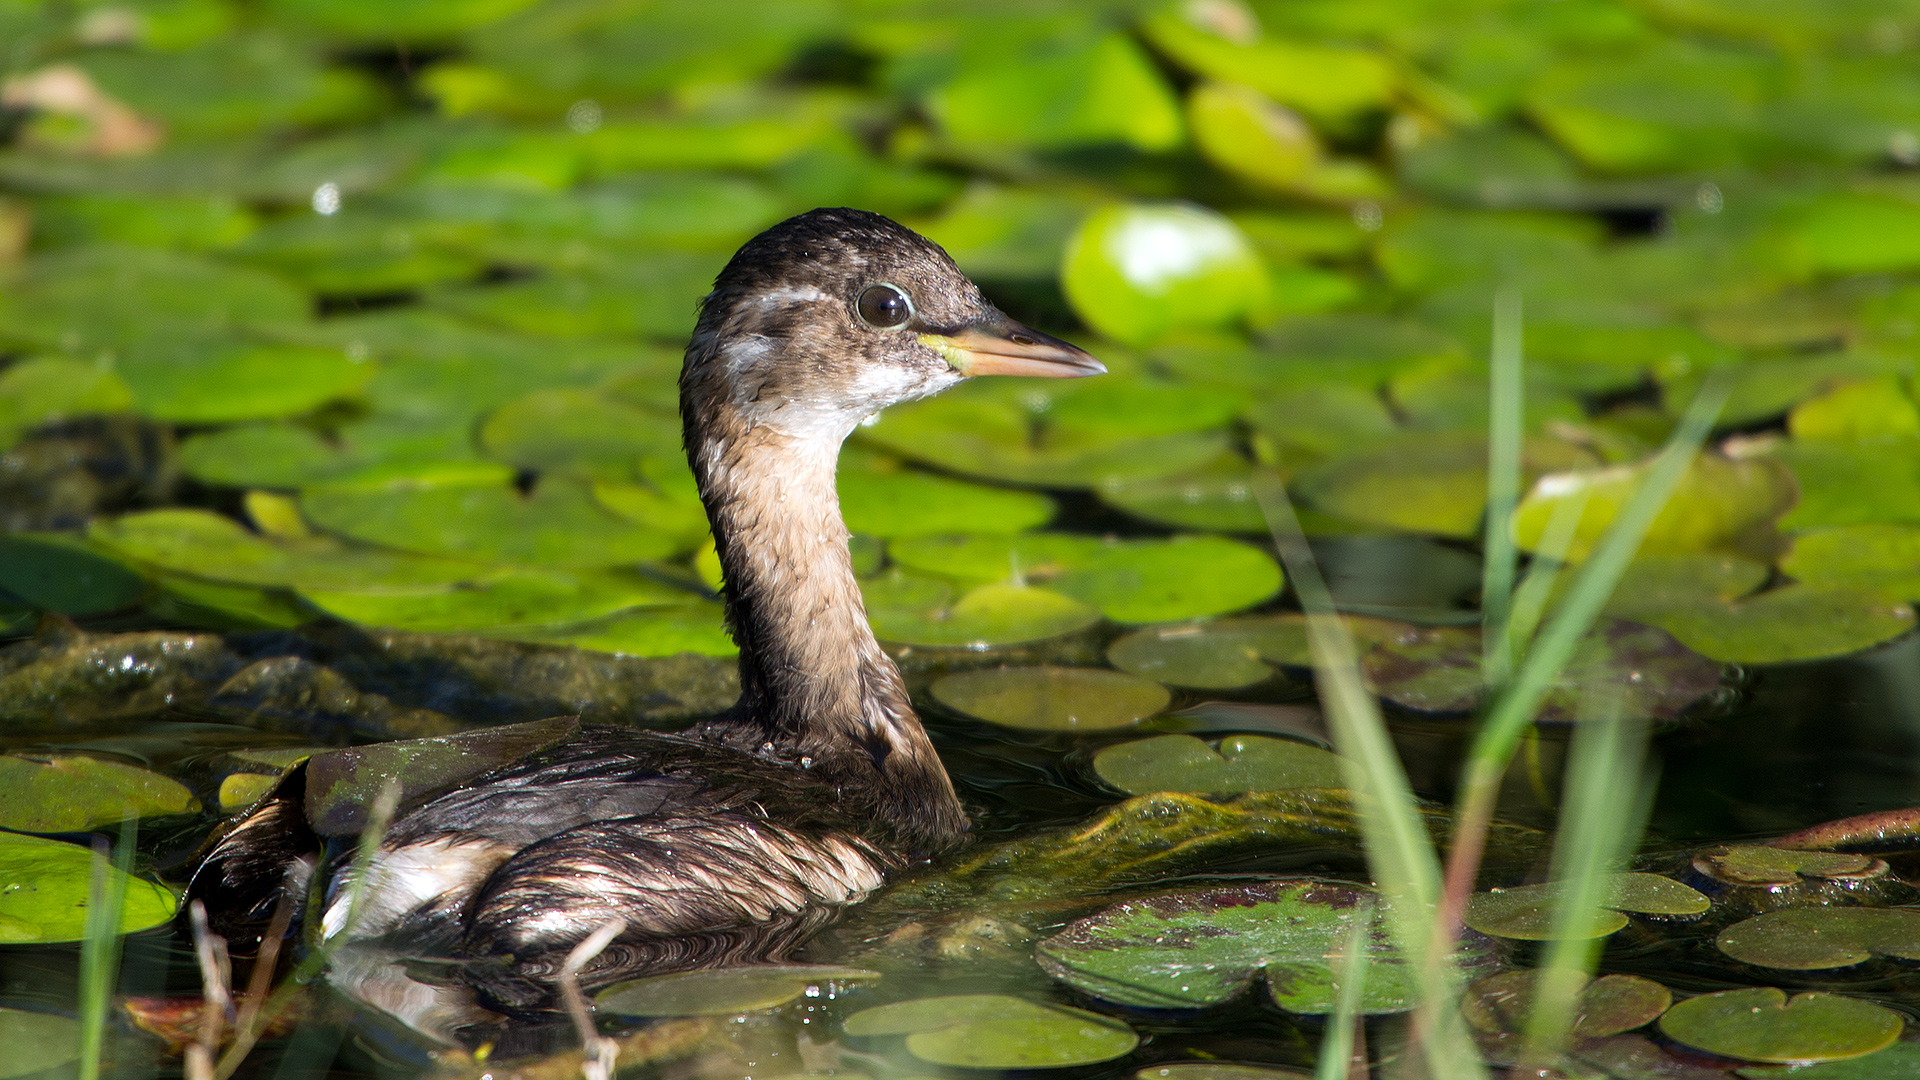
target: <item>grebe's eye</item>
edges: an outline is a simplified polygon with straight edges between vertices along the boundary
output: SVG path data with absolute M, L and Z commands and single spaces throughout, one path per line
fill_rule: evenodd
M 901 289 L 889 284 L 875 284 L 863 290 L 857 301 L 856 308 L 861 319 L 870 326 L 877 329 L 890 329 L 902 326 L 913 316 L 913 309 L 910 299 Z

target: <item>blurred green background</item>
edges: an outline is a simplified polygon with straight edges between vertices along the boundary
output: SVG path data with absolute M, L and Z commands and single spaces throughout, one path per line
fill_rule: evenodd
M 1761 662 L 1849 652 L 1905 632 L 1920 581 L 1920 418 L 1911 389 L 1920 307 L 1920 3 L 1913 0 L 1196 0 L 1128 4 L 430 0 L 0 3 L 0 625 L 26 634 L 39 613 L 217 627 L 292 626 L 319 616 L 427 632 L 474 632 L 637 653 L 726 652 L 704 522 L 678 449 L 674 380 L 697 301 L 732 249 L 763 226 L 821 204 L 892 214 L 937 239 L 1011 314 L 1088 344 L 1115 374 L 1066 386 L 991 379 L 886 415 L 854 438 L 841 485 L 876 624 L 892 642 L 973 646 L 1043 638 L 1099 622 L 1145 623 L 1219 614 L 1266 602 L 1281 586 L 1247 482 L 1256 465 L 1283 471 L 1318 535 L 1473 539 L 1485 499 L 1486 346 L 1494 293 L 1516 290 L 1527 318 L 1529 476 L 1565 469 L 1602 489 L 1656 446 L 1709 367 L 1738 368 L 1722 446 L 1656 528 L 1631 611 L 1715 659 Z M 1456 551 L 1422 539 L 1348 591 L 1384 611 L 1447 614 L 1473 591 Z M 1537 491 L 1519 515 L 1523 544 L 1538 536 L 1555 496 Z

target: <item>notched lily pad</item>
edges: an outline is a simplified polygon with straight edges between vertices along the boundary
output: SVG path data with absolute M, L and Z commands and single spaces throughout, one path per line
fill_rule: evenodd
M 1820 970 L 1853 966 L 1878 956 L 1906 960 L 1920 960 L 1920 910 L 1900 908 L 1814 907 L 1771 912 L 1739 922 L 1722 930 L 1715 941 L 1721 951 L 1739 961 L 1766 967 L 1794 970 Z
M 956 673 L 935 681 L 929 691 L 936 700 L 960 712 L 1007 727 L 1045 731 L 1089 731 L 1129 726 L 1166 708 L 1172 696 L 1159 684 L 1120 672 L 1101 669 L 1044 666 L 1024 668 L 1002 668 Z
M 1678 1043 L 1724 1056 L 1758 1062 L 1810 1063 L 1859 1057 L 1887 1047 L 1900 1035 L 1905 1023 L 1899 1014 L 1876 1004 L 1826 993 L 1802 993 L 1789 999 L 1785 991 L 1770 987 L 1755 987 L 1698 996 L 1676 1004 L 1660 1019 L 1660 1031 Z
M 1110 1060 L 1128 1054 L 1139 1042 L 1138 1036 L 1121 1021 L 1075 1008 L 996 994 L 974 994 L 918 999 L 865 1009 L 847 1018 L 843 1030 L 852 1037 L 907 1036 L 906 1047 L 915 1057 L 933 1064 L 966 1068 L 997 1069 L 1061 1068 Z
M 0 828 L 37 833 L 77 832 L 133 818 L 196 812 L 201 804 L 186 787 L 167 777 L 142 768 L 105 759 L 75 755 L 8 755 L 0 755 Z
M 1693 868 L 1703 875 L 1728 884 L 1741 885 L 1790 885 L 1808 878 L 1849 881 L 1859 881 L 1882 877 L 1889 873 L 1888 863 L 1865 854 L 1800 850 L 1760 845 L 1727 845 L 1697 853 L 1693 860 Z
M 1627 913 L 1659 917 L 1683 919 L 1698 917 L 1709 909 L 1712 901 L 1695 889 L 1667 878 L 1645 873 L 1613 874 L 1602 905 L 1605 910 L 1594 922 L 1594 935 L 1602 938 L 1628 925 Z M 1476 894 L 1469 899 L 1463 921 L 1472 928 L 1490 936 L 1518 940 L 1548 940 L 1553 932 L 1554 909 L 1562 888 L 1557 882 L 1550 882 Z
M 1588 981 L 1579 995 L 1572 1032 L 1579 1038 L 1601 1038 L 1637 1029 L 1657 1019 L 1672 1003 L 1672 993 L 1661 984 L 1639 976 L 1614 974 Z M 1462 1012 L 1475 1027 L 1491 1034 L 1524 1032 L 1532 1012 L 1539 971 L 1529 969 L 1504 972 L 1471 984 L 1462 1000 Z
M 1104 783 L 1133 795 L 1162 791 L 1220 794 L 1293 788 L 1342 787 L 1345 781 L 1339 756 L 1322 749 L 1290 740 L 1250 735 L 1230 735 L 1211 745 L 1191 735 L 1165 735 L 1109 747 L 1094 755 L 1093 770 Z
M 579 729 L 577 717 L 565 717 L 491 728 L 456 735 L 383 743 L 317 754 L 307 763 L 305 813 L 316 832 L 324 836 L 354 835 L 366 826 L 369 806 L 389 780 L 399 781 L 402 806 L 563 741 Z
M 1121 903 L 1075 923 L 1039 944 L 1035 959 L 1049 973 L 1079 990 L 1115 1003 L 1140 1008 L 1203 1008 L 1236 998 L 1263 972 L 1273 1001 L 1287 1011 L 1323 1016 L 1334 1011 L 1339 981 L 1356 973 L 1334 963 L 1350 938 L 1354 919 L 1367 918 L 1362 955 L 1350 962 L 1364 967 L 1366 982 L 1360 1006 L 1365 1013 L 1398 1013 L 1414 1006 L 1416 980 L 1389 943 L 1374 894 L 1362 887 L 1305 879 L 1169 893 Z
M 754 1012 L 772 1008 L 804 995 L 832 998 L 840 987 L 879 980 L 881 973 L 857 968 L 804 965 L 770 965 L 681 972 L 620 982 L 600 991 L 593 1000 L 598 1011 L 637 1017 L 715 1016 Z
M 78 941 L 84 937 L 95 854 L 91 848 L 38 837 L 0 832 L 0 944 L 39 944 Z M 117 932 L 130 933 L 161 925 L 173 917 L 177 906 L 173 893 L 159 885 L 108 866 L 105 872 L 123 877 L 124 896 Z

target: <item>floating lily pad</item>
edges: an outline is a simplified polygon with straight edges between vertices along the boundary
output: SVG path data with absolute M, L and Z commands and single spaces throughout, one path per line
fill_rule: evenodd
M 73 755 L 41 756 L 0 755 L 0 828 L 39 833 L 78 832 L 130 818 L 195 812 L 200 804 L 188 789 L 171 779 L 145 769 L 100 758 Z
M 1595 936 L 1605 937 L 1628 925 L 1627 913 L 1670 918 L 1693 918 L 1705 913 L 1712 904 L 1706 896 L 1683 884 L 1661 876 L 1641 873 L 1611 874 L 1608 892 L 1601 904 L 1604 910 L 1593 926 Z M 1490 936 L 1522 940 L 1548 940 L 1553 930 L 1554 908 L 1561 892 L 1558 883 L 1545 883 L 1475 894 L 1469 901 L 1463 918 L 1467 925 Z
M 1174 330 L 1226 326 L 1245 319 L 1267 300 L 1268 279 L 1265 267 L 1244 234 L 1225 216 L 1187 203 L 1116 205 L 1094 212 L 1068 241 L 1061 274 L 1062 287 L 1078 314 L 1092 327 L 1117 340 L 1134 344 L 1150 342 Z
M 1760 845 L 1728 845 L 1701 852 L 1693 858 L 1694 868 L 1703 874 L 1728 884 L 1773 886 L 1793 884 L 1805 879 L 1856 881 L 1884 876 L 1890 871 L 1887 863 L 1870 855 L 1823 851 L 1811 851 Z
M 1129 36 L 1114 33 L 1040 59 L 994 52 L 992 60 L 966 67 L 956 79 L 932 93 L 926 108 L 956 142 L 985 147 L 1055 147 L 1122 142 L 1142 150 L 1164 151 L 1180 143 L 1182 133 L 1179 109 L 1158 71 Z
M 0 1044 L 10 1048 L 6 1060 L 0 1062 L 0 1079 L 11 1080 L 55 1069 L 77 1059 L 81 1053 L 82 1034 L 79 1022 L 68 1017 L 9 1008 L 0 1008 Z
M 138 512 L 95 524 L 90 536 L 107 549 L 135 561 L 181 573 L 216 577 L 222 580 L 260 586 L 282 586 L 306 590 L 353 590 L 365 593 L 392 592 L 410 596 L 443 589 L 484 574 L 486 569 L 472 563 L 346 546 L 328 540 L 290 541 L 257 535 L 230 518 L 204 510 L 173 508 Z
M 1890 522 L 1920 525 L 1920 439 L 1892 439 L 1863 443 L 1788 439 L 1769 449 L 1769 456 L 1789 467 L 1799 487 L 1801 500 L 1778 524 L 1789 529 Z
M 269 274 L 157 249 L 98 245 L 50 253 L 32 260 L 0 299 L 0 338 L 80 355 L 92 355 L 96 350 L 186 335 L 197 341 L 211 333 L 239 329 L 266 329 L 306 323 L 309 300 L 298 290 Z
M 1134 1080 L 1306 1080 L 1312 1074 L 1288 1069 L 1221 1062 L 1195 1061 L 1152 1066 L 1138 1070 L 1134 1075 Z
M 1342 787 L 1346 782 L 1338 755 L 1297 741 L 1249 735 L 1230 735 L 1211 745 L 1190 735 L 1167 735 L 1111 746 L 1094 755 L 1093 769 L 1104 783 L 1131 794 L 1167 791 L 1219 794 L 1303 787 Z
M 316 754 L 307 762 L 305 812 L 315 831 L 325 836 L 353 835 L 365 827 L 369 806 L 389 780 L 399 782 L 403 806 L 439 791 L 449 788 L 560 742 L 578 730 L 578 718 L 568 717 L 478 730 L 457 735 L 389 742 Z
M 1705 453 L 1696 459 L 1648 530 L 1640 549 L 1646 556 L 1706 551 L 1725 546 L 1742 534 L 1771 524 L 1792 507 L 1799 493 L 1790 476 L 1769 458 L 1732 459 Z M 1568 556 L 1583 560 L 1640 481 L 1645 466 L 1618 466 L 1592 472 L 1551 474 L 1540 479 L 1515 510 L 1514 538 L 1526 550 L 1536 549 L 1556 506 L 1575 498 L 1587 499 Z
M 1900 1014 L 1870 1003 L 1827 993 L 1802 993 L 1789 998 L 1784 991 L 1769 986 L 1710 993 L 1677 1003 L 1660 1019 L 1660 1030 L 1668 1037 L 1685 1045 L 1727 1057 L 1759 1062 L 1812 1063 L 1859 1057 L 1889 1046 L 1905 1027 Z
M 670 606 L 651 607 L 625 612 L 587 624 L 526 635 L 531 640 L 545 641 L 629 656 L 657 657 L 688 653 L 719 657 L 736 656 L 738 649 L 726 630 L 723 610 L 718 603 L 700 602 Z
M 1726 604 L 1754 592 L 1770 575 L 1767 565 L 1737 556 L 1714 553 L 1666 555 L 1641 555 L 1629 564 L 1603 610 L 1610 616 L 1645 623 L 1656 623 L 1663 612 Z M 1559 594 L 1569 587 L 1573 576 L 1564 573 L 1555 586 Z
M 272 790 L 279 781 L 279 776 L 258 773 L 236 772 L 223 778 L 217 792 L 218 805 L 223 813 L 232 814 L 248 809 Z
M 1806 585 L 1870 590 L 1894 599 L 1920 599 L 1920 527 L 1888 524 L 1871 524 L 1808 529 L 1795 534 L 1792 547 L 1780 562 L 1782 571 Z
M 291 346 L 219 342 L 188 342 L 149 345 L 123 358 L 117 368 L 132 391 L 135 408 L 148 415 L 180 423 L 213 423 L 284 416 L 305 412 L 338 399 L 354 396 L 372 380 L 377 367 L 364 358 L 337 351 Z
M 1542 720 L 1572 723 L 1596 687 L 1625 687 L 1625 706 L 1638 715 L 1669 720 L 1721 686 L 1721 665 L 1688 650 L 1663 630 L 1615 619 L 1606 619 L 1582 641 L 1540 707 Z M 1481 670 L 1482 646 L 1479 630 L 1460 627 L 1413 628 L 1378 641 L 1361 658 L 1369 684 L 1384 697 L 1404 707 L 1425 712 L 1455 713 L 1471 711 L 1483 701 L 1486 691 Z
M 1602 1038 L 1640 1028 L 1660 1017 L 1672 1003 L 1672 993 L 1663 985 L 1640 976 L 1613 974 L 1586 982 L 1577 1002 L 1572 1034 L 1581 1038 Z M 1532 1011 L 1539 972 L 1530 969 L 1506 972 L 1472 983 L 1462 1001 L 1462 1012 L 1475 1027 L 1488 1033 L 1525 1032 Z
M 694 599 L 693 594 L 635 574 L 611 572 L 542 572 L 529 570 L 487 575 L 457 589 L 410 594 L 396 593 L 302 590 L 302 595 L 318 608 L 341 619 L 373 626 L 425 633 L 491 632 L 508 633 L 529 627 L 556 626 L 591 621 L 628 608 L 683 605 Z
M 1020 1069 L 1068 1067 L 1105 1061 L 1126 1055 L 1140 1039 L 1121 1021 L 1079 1009 L 996 994 L 977 994 L 918 999 L 865 1009 L 848 1017 L 843 1028 L 848 1035 L 864 1038 L 905 1035 L 908 1052 L 935 1065 L 985 1069 Z
M 1227 689 L 1249 686 L 1273 676 L 1273 665 L 1309 669 L 1313 663 L 1304 617 L 1293 613 L 1271 616 L 1222 619 L 1201 624 L 1146 628 L 1118 638 L 1109 646 L 1108 660 L 1119 669 L 1164 683 L 1200 688 Z M 1344 616 L 1343 621 L 1362 652 L 1376 642 L 1414 630 L 1408 624 L 1363 616 Z
M 35 357 L 21 360 L 0 371 L 0 452 L 10 447 L 21 436 L 33 428 L 87 414 L 123 412 L 132 407 L 132 393 L 121 378 L 103 366 L 60 357 Z
M 121 608 L 139 599 L 146 589 L 145 580 L 125 566 L 62 534 L 0 536 L 0 590 L 33 606 L 72 615 L 92 614 Z
M 1772 912 L 1739 922 L 1721 931 L 1715 941 L 1721 951 L 1739 961 L 1765 967 L 1795 970 L 1821 970 L 1861 964 L 1877 956 L 1920 961 L 1920 910 L 1855 907 L 1815 907 Z
M 786 1003 L 810 991 L 830 997 L 829 988 L 878 980 L 880 973 L 856 968 L 803 965 L 771 965 L 682 972 L 625 981 L 609 986 L 593 998 L 597 1010 L 624 1016 L 655 1017 L 731 1015 L 764 1010 Z
M 1237 998 L 1263 972 L 1273 1001 L 1290 1012 L 1324 1015 L 1334 1010 L 1341 973 L 1329 962 L 1347 943 L 1354 919 L 1368 917 L 1363 956 L 1352 958 L 1367 971 L 1360 1009 L 1368 1013 L 1401 1012 L 1414 1006 L 1416 979 L 1391 948 L 1372 893 L 1360 887 L 1312 880 L 1291 880 L 1171 893 L 1121 903 L 1072 924 L 1037 947 L 1036 960 L 1053 976 L 1084 992 L 1118 1004 L 1142 1008 L 1201 1008 Z
M 89 894 L 95 858 L 92 848 L 36 837 L 0 831 L 0 944 L 38 944 L 78 941 L 84 937 Z M 163 924 L 172 918 L 177 907 L 174 895 L 162 886 L 132 875 L 124 875 L 124 898 L 117 930 L 129 934 Z M 108 866 L 106 873 L 120 875 L 118 870 Z
M 1047 667 L 985 669 L 948 675 L 934 682 L 930 691 L 937 701 L 962 713 L 1008 727 L 1045 731 L 1090 731 L 1129 726 L 1166 708 L 1171 696 L 1161 685 L 1120 672 L 1089 668 Z
M 1763 1066 L 1738 1069 L 1736 1074 L 1748 1080 L 1772 1080 L 1790 1076 L 1798 1080 L 1920 1080 L 1920 1043 L 1903 1040 L 1861 1057 L 1810 1065 Z
M 1795 439 L 1857 440 L 1920 436 L 1920 411 L 1893 375 L 1883 375 L 1875 378 L 1848 380 L 1795 406 L 1788 416 L 1788 429 Z
M 845 454 L 836 480 L 843 516 L 852 531 L 884 538 L 935 534 L 994 532 L 1017 533 L 1046 524 L 1055 514 L 1054 501 L 1042 494 L 990 488 L 928 473 L 892 467 L 878 460 L 848 460 Z
M 1887 600 L 1882 593 L 1787 584 L 1736 603 L 1678 609 L 1649 618 L 1689 648 L 1712 659 L 1741 664 L 1789 663 L 1851 654 L 1900 637 L 1914 627 L 1915 615 L 1911 605 Z
M 1265 516 L 1253 494 L 1253 466 L 1234 454 L 1227 454 L 1195 468 L 1163 476 L 1117 481 L 1101 486 L 1099 494 L 1105 502 L 1140 518 L 1184 528 L 1241 532 L 1264 532 L 1267 526 Z
M 902 644 L 976 648 L 1041 640 L 1085 629 L 1101 621 L 1099 610 L 1052 590 L 1009 583 L 984 584 L 958 595 L 945 581 L 896 571 L 861 582 L 870 623 L 879 639 Z
M 567 471 L 579 475 L 618 480 L 631 478 L 641 457 L 683 455 L 678 416 L 638 408 L 587 390 L 571 388 L 542 389 L 505 405 L 488 416 L 478 431 L 479 445 L 493 458 L 523 469 Z
M 1319 464 L 1302 474 L 1298 482 L 1300 494 L 1315 508 L 1346 520 L 1465 539 L 1477 536 L 1486 498 L 1486 453 L 1484 436 L 1460 433 L 1402 434 Z M 1527 444 L 1525 464 L 1529 473 L 1577 466 L 1592 461 L 1584 450 L 1551 440 L 1534 439 Z

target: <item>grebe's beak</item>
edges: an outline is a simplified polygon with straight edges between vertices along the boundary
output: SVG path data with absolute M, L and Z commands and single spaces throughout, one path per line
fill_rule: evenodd
M 945 356 L 952 368 L 965 376 L 1010 375 L 1048 378 L 1075 378 L 1106 373 L 1105 366 L 1085 351 L 1069 343 L 1031 329 L 1004 316 L 997 315 L 946 334 L 922 333 L 918 340 Z

